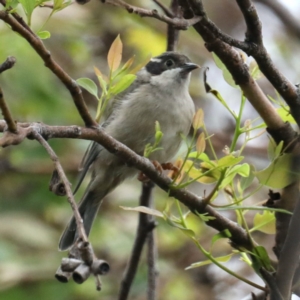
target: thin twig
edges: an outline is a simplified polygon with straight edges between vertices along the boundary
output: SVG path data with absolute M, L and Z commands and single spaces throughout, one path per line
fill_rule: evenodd
M 1 87 L 0 88 L 0 108 L 2 112 L 2 114 L 6 122 L 8 130 L 12 133 L 17 133 L 17 127 L 15 121 L 14 121 L 12 116 L 6 103 L 4 97 Z
M 12 30 L 17 32 L 24 38 L 25 38 L 43 60 L 45 64 L 61 81 L 66 87 L 69 91 L 71 95 L 79 113 L 85 124 L 87 127 L 97 126 L 97 124 L 94 120 L 89 113 L 86 105 L 83 98 L 81 89 L 77 83 L 60 67 L 52 57 L 49 51 L 45 47 L 42 41 L 33 33 L 29 31 L 24 27 L 9 14 L 4 11 L 0 11 L 0 17 L 3 21 L 11 26 Z
M 67 197 L 67 199 L 70 204 L 76 221 L 77 229 L 78 234 L 81 240 L 86 243 L 88 240 L 83 224 L 83 221 L 80 214 L 70 186 L 70 184 L 66 176 L 57 156 L 53 150 L 49 145 L 45 139 L 39 134 L 37 130 L 33 130 L 32 132 L 32 136 L 45 148 L 54 164 L 55 168 L 57 171 L 64 185 Z
M 167 7 L 162 3 L 158 0 L 153 0 L 153 2 L 155 2 L 163 11 L 166 15 L 167 16 L 171 18 L 174 18 L 175 16 L 172 9 L 170 9 Z
M 154 18 L 171 25 L 178 29 L 185 30 L 189 27 L 192 26 L 198 22 L 201 18 L 202 17 L 196 16 L 190 19 L 178 18 L 171 18 L 166 15 L 163 15 L 159 14 L 157 10 L 152 10 L 146 9 L 132 5 L 129 4 L 121 0 L 102 0 L 103 3 L 107 3 L 108 4 L 126 9 L 129 13 L 134 13 L 139 15 L 142 17 L 150 17 Z
M 147 238 L 149 232 L 150 232 L 154 229 L 155 225 L 154 221 L 150 222 L 148 215 L 143 213 L 139 213 L 139 220 L 134 245 L 122 280 L 118 300 L 124 300 L 128 299 L 129 292 L 136 273 L 142 250 Z M 153 189 L 153 185 L 152 181 L 147 183 L 143 183 L 141 196 L 140 197 L 140 205 L 148 207 L 150 202 L 152 189 Z

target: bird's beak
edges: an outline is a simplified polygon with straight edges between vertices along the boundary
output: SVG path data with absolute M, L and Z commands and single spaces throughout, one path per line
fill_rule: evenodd
M 186 73 L 186 74 L 194 70 L 195 69 L 200 68 L 200 66 L 196 64 L 192 63 L 186 63 L 181 67 L 182 69 L 181 73 L 182 71 L 182 73 Z

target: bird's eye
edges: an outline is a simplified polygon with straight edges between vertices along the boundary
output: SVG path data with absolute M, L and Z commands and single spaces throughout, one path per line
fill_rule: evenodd
M 165 64 L 168 68 L 172 67 L 175 63 L 174 62 L 172 59 L 168 59 L 165 63 Z

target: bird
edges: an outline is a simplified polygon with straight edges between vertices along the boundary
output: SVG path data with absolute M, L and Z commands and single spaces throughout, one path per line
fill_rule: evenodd
M 148 159 L 161 163 L 169 162 L 174 158 L 180 147 L 182 140 L 182 134 L 187 135 L 190 129 L 195 110 L 195 105 L 189 93 L 190 73 L 199 67 L 186 56 L 177 52 L 169 51 L 154 57 L 136 74 L 136 78 L 132 85 L 114 100 L 105 121 L 101 125 L 105 132 L 137 153 L 143 155 L 146 144 L 153 144 L 155 140 L 155 123 L 158 121 L 163 135 L 159 145 L 160 149 L 151 153 Z M 84 157 L 82 169 L 74 193 L 77 191 L 87 172 L 91 168 L 91 179 L 79 204 L 79 209 L 87 236 L 89 235 L 94 220 L 104 197 L 120 184 L 127 178 L 132 177 L 139 172 L 135 169 L 128 166 L 124 161 L 108 151 L 98 143 L 93 142 Z M 78 237 L 75 219 L 73 215 L 62 235 L 59 242 L 59 251 L 67 250 L 73 246 Z

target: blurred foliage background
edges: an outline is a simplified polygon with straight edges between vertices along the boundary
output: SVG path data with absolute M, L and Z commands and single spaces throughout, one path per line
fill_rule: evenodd
M 108 196 L 95 223 L 91 237 L 97 256 L 107 260 L 111 266 L 111 273 L 102 278 L 103 288 L 100 293 L 96 292 L 93 278 L 81 285 L 73 283 L 63 284 L 54 279 L 54 274 L 64 254 L 57 251 L 57 246 L 60 235 L 71 214 L 71 210 L 65 198 L 58 197 L 49 191 L 48 186 L 53 168 L 52 163 L 45 151 L 37 142 L 26 140 L 19 146 L 0 150 L 0 298 L 5 300 L 50 299 L 62 300 L 91 299 L 115 300 L 122 276 L 133 243 L 137 219 L 137 213 L 121 210 L 119 206 L 137 206 L 141 184 L 135 180 L 128 181 Z M 97 1 L 92 1 L 83 7 L 75 3 L 54 15 L 44 28 L 51 32 L 51 38 L 44 41 L 55 60 L 74 78 L 87 77 L 94 79 L 93 66 L 98 67 L 103 73 L 107 72 L 106 55 L 113 40 L 120 33 L 124 46 L 124 62 L 133 55 L 137 64 L 149 55 L 158 55 L 166 49 L 166 24 L 153 19 L 141 18 L 122 9 L 104 5 Z M 4 24 L 0 22 L 0 61 L 4 61 L 7 56 L 15 56 L 17 60 L 15 67 L 1 75 L 0 83 L 10 108 L 15 119 L 24 122 L 38 121 L 53 125 L 83 125 L 70 96 L 58 79 L 44 66 L 42 61 L 25 40 L 13 32 Z M 158 220 L 157 234 L 159 275 L 158 299 L 170 300 L 195 299 L 240 299 L 254 289 L 225 274 L 213 265 L 187 271 L 183 268 L 204 258 L 191 241 L 181 232 Z M 256 4 L 262 21 L 266 46 L 278 67 L 293 83 L 298 81 L 300 69 L 296 63 L 296 54 L 299 50 L 299 41 L 271 11 L 261 4 Z M 204 107 L 206 125 L 219 154 L 230 141 L 235 125 L 230 116 L 214 98 L 204 93 L 202 70 L 192 73 L 191 94 L 197 107 Z M 194 63 L 209 67 L 208 80 L 223 96 L 231 107 L 238 108 L 240 97 L 239 91 L 231 87 L 224 81 L 221 71 L 215 66 L 211 55 L 205 48 L 201 39 L 191 27 L 180 34 L 179 51 L 189 56 Z M 216 1 L 205 0 L 204 3 L 210 18 L 227 33 L 242 38 L 245 30 L 244 22 L 235 2 L 230 0 Z M 88 142 L 76 140 L 58 140 L 50 140 L 50 144 L 57 153 L 70 181 L 75 184 L 78 167 Z M 259 167 L 267 166 L 266 147 L 268 140 L 265 134 L 246 148 L 247 160 Z M 129 299 L 141 300 L 146 298 L 147 271 L 144 257 L 141 262 Z M 204 245 L 209 245 L 210 238 L 214 231 L 200 223 L 193 215 L 189 220 Z M 33 15 L 33 29 L 38 31 L 51 11 L 47 8 L 37 8 Z M 257 282 L 262 283 L 248 268 L 234 259 L 227 265 L 232 269 Z M 159 210 L 164 208 L 168 196 L 157 189 L 155 193 L 156 206 Z M 220 240 L 215 255 L 225 255 L 230 247 L 227 242 Z M 257 239 L 270 249 L 273 244 L 272 236 L 257 234 Z M 152 1 L 129 1 L 130 3 L 149 8 L 157 8 Z M 84 94 L 90 108 L 95 115 L 96 100 L 88 94 Z M 274 96 L 273 88 L 262 78 L 259 82 L 267 93 Z M 258 117 L 249 104 L 246 110 L 245 119 Z M 190 188 L 200 194 L 211 187 L 196 185 Z M 290 13 L 298 14 L 300 9 L 295 1 L 290 1 L 293 6 Z M 263 201 L 266 197 L 265 191 L 257 195 Z M 84 185 L 76 197 L 79 199 L 85 187 Z M 229 218 L 233 213 L 225 213 Z M 169 1 L 161 1 L 167 5 Z

